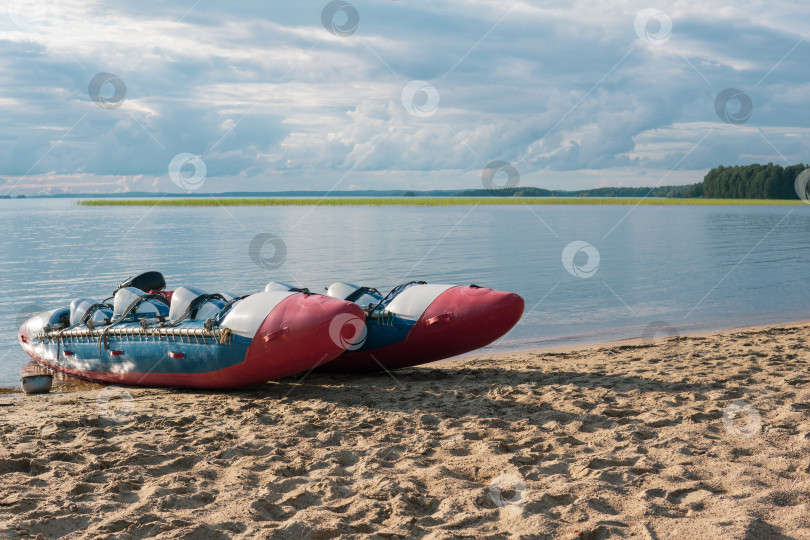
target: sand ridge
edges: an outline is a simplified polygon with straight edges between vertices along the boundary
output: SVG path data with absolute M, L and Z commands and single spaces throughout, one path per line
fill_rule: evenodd
M 8 538 L 147 538 L 585 538 L 810 538 L 810 325 L 802 324 L 658 341 L 652 344 L 615 345 L 563 352 L 532 352 L 463 359 L 451 364 L 363 376 L 313 374 L 228 393 L 130 388 L 63 393 L 18 399 L 0 409 L 0 530 Z

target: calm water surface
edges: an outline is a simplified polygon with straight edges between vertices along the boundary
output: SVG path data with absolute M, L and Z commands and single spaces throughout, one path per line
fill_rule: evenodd
M 166 276 L 169 288 L 189 284 L 211 291 L 251 292 L 261 289 L 268 280 L 287 281 L 316 291 L 338 279 L 377 287 L 383 292 L 406 280 L 483 285 L 519 293 L 526 299 L 526 312 L 519 326 L 483 352 L 591 343 L 641 335 L 648 326 L 659 321 L 685 332 L 810 319 L 810 294 L 806 285 L 810 272 L 810 207 L 712 206 L 554 206 L 365 207 L 209 207 L 203 208 L 79 207 L 73 199 L 0 200 L 0 386 L 15 386 L 27 358 L 17 344 L 16 329 L 30 312 L 62 306 L 79 296 L 100 299 L 110 294 L 124 278 L 144 270 L 159 270 Z M 588 278 L 574 276 L 562 264 L 563 249 L 573 241 L 589 242 L 599 253 L 599 268 Z M 248 251 L 252 239 L 263 232 L 282 238 L 287 251 L 283 264 L 273 269 L 256 266 Z M 582 251 L 574 257 L 574 264 L 587 271 L 589 257 Z M 265 259 L 274 257 L 270 246 L 261 251 Z

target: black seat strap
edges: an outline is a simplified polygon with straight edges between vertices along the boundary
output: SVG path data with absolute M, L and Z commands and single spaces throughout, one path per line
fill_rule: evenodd
M 369 293 L 373 293 L 380 294 L 378 290 L 374 288 L 368 287 L 361 287 L 356 290 L 343 299 L 350 302 L 354 302 L 364 294 Z

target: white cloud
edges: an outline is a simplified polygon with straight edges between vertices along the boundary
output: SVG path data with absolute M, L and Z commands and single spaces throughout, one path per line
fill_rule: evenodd
M 663 45 L 649 46 L 636 37 L 633 22 L 646 3 L 505 4 L 492 0 L 441 3 L 355 2 L 361 21 L 355 34 L 343 38 L 329 33 L 320 24 L 320 1 L 286 6 L 234 1 L 226 6 L 153 3 L 118 5 L 63 0 L 54 4 L 22 3 L 32 9 L 28 27 L 20 29 L 20 9 L 0 24 L 0 103 L 4 132 L 0 138 L 0 170 L 27 190 L 112 189 L 168 190 L 165 167 L 181 151 L 201 155 L 208 166 L 211 188 L 228 185 L 230 190 L 364 187 L 435 188 L 477 187 L 482 166 L 494 159 L 509 161 L 521 171 L 522 183 L 554 188 L 589 182 L 645 185 L 665 174 L 684 182 L 698 181 L 712 165 L 768 161 L 808 161 L 806 96 L 810 86 L 804 65 L 810 42 L 801 42 L 801 18 L 783 15 L 791 10 L 809 14 L 810 8 L 757 0 L 729 7 L 713 2 L 680 2 L 664 8 L 673 21 L 672 37 Z M 755 107 L 747 125 L 724 125 L 714 112 L 715 95 L 729 86 L 750 94 Z M 411 80 L 427 80 L 441 95 L 438 111 L 424 119 L 410 116 L 399 101 L 402 88 Z M 126 101 L 117 109 L 101 109 L 86 95 L 90 78 L 102 71 L 116 74 L 127 84 Z

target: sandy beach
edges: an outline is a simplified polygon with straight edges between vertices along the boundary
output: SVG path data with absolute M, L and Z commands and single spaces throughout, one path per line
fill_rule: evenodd
M 366 376 L 315 374 L 227 393 L 114 387 L 0 399 L 0 538 L 434 538 L 633 538 L 652 539 L 689 538 L 758 539 L 810 538 L 810 322 L 708 335 L 660 339 L 652 343 L 613 344 L 569 351 L 540 351 L 468 358 L 432 366 Z

